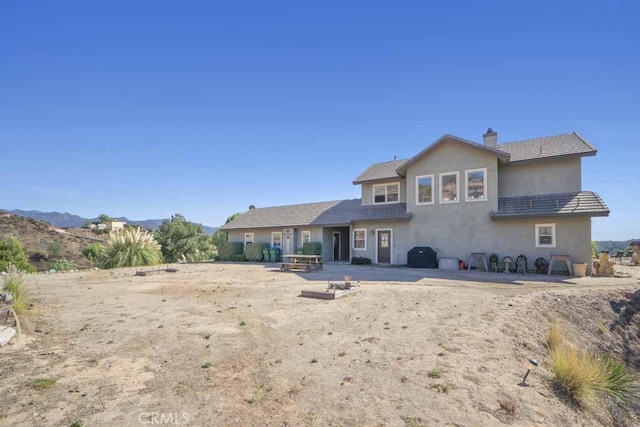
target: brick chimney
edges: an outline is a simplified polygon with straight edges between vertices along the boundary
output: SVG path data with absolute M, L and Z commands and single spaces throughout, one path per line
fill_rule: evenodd
M 492 128 L 488 128 L 486 133 L 483 136 L 483 142 L 485 146 L 492 148 L 496 148 L 498 135 Z

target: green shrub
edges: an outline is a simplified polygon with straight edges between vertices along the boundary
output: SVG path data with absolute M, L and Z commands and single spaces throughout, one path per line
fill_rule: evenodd
M 126 228 L 111 234 L 106 244 L 102 247 L 98 262 L 100 268 L 113 268 L 155 265 L 161 263 L 163 260 L 160 250 L 160 246 L 155 240 L 151 234 L 138 228 Z
M 320 242 L 307 242 L 303 244 L 303 254 L 306 255 L 322 255 L 322 243 Z
M 7 274 L 2 277 L 3 284 L 5 289 L 13 295 L 13 310 L 18 314 L 22 314 L 27 307 L 27 295 L 23 288 L 24 272 L 15 266 L 10 264 L 7 269 Z
M 231 261 L 236 262 L 245 262 L 247 261 L 247 257 L 243 254 L 235 254 L 231 255 Z
M 222 261 L 232 261 L 232 255 L 236 255 L 243 254 L 244 248 L 244 242 L 223 242 L 218 248 L 218 255 Z
M 57 271 L 65 271 L 74 270 L 76 267 L 73 263 L 65 259 L 57 261 L 53 264 L 52 264 L 51 268 L 56 270 Z
M 372 260 L 370 258 L 364 257 L 353 257 L 351 261 L 352 264 L 357 265 L 370 265 L 372 264 Z
M 245 249 L 245 255 L 248 261 L 258 262 L 263 260 L 263 249 L 269 248 L 269 243 L 247 243 Z
M 82 253 L 87 259 L 95 263 L 98 259 L 100 254 L 100 245 L 97 243 L 92 243 L 83 249 Z
M 11 263 L 19 269 L 28 272 L 34 271 L 34 269 L 28 262 L 27 256 L 19 240 L 11 236 L 9 239 L 3 240 L 0 239 L 0 271 L 5 271 Z

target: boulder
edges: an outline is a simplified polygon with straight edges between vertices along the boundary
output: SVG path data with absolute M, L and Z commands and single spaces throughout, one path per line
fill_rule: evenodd
M 0 329 L 0 347 L 1 347 L 7 344 L 16 334 L 16 330 L 10 327 L 5 327 L 4 329 Z

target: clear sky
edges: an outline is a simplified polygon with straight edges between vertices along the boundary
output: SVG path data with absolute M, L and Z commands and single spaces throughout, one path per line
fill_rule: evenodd
M 600 150 L 597 157 L 583 159 L 583 189 L 597 191 L 612 209 L 611 217 L 593 219 L 593 239 L 640 238 L 639 204 L 640 122 L 640 3 L 634 1 L 473 1 L 465 2 L 289 1 L 23 1 L 0 2 L 0 208 L 68 212 L 92 218 L 101 213 L 133 219 L 162 218 L 177 212 L 191 220 L 216 227 L 234 212 L 246 210 L 249 205 L 266 206 L 359 197 L 359 188 L 350 182 L 371 163 L 412 156 L 448 132 L 478 142 L 489 125 L 498 131 L 502 142 L 577 131 Z

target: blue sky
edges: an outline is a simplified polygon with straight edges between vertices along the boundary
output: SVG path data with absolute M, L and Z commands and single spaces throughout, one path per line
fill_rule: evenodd
M 599 149 L 598 157 L 583 159 L 583 188 L 598 191 L 612 209 L 611 217 L 593 219 L 593 239 L 625 239 L 640 236 L 638 216 L 638 167 L 640 156 L 640 46 L 639 5 L 633 1 L 439 2 L 322 2 L 146 1 L 124 2 L 21 1 L 0 3 L 0 208 L 65 211 L 89 217 L 104 213 L 138 219 L 167 217 L 178 211 L 191 220 L 216 227 L 234 212 L 247 210 L 248 205 L 265 206 L 359 197 L 359 189 L 350 182 L 371 163 L 412 156 L 446 132 L 477 141 L 489 125 L 498 131 L 502 142 L 577 131 Z

